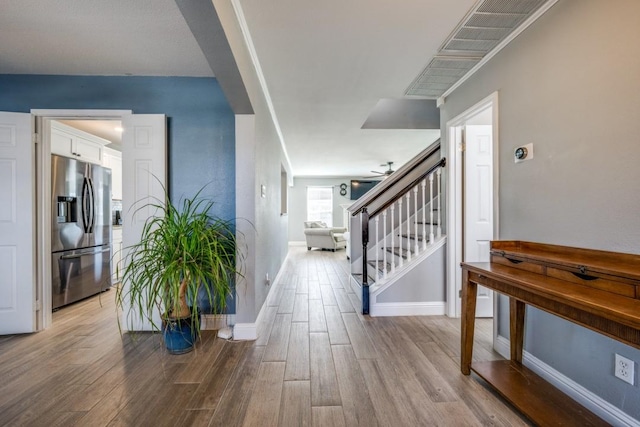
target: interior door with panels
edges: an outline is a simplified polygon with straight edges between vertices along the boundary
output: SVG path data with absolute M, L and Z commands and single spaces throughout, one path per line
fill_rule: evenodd
M 464 173 L 464 262 L 490 262 L 490 243 L 494 236 L 493 223 L 493 138 L 491 125 L 466 125 L 464 131 L 465 144 Z M 493 317 L 493 290 L 480 286 L 477 293 L 477 317 Z
M 35 145 L 32 141 L 33 129 L 32 114 L 22 113 L 0 112 L 0 334 L 26 333 L 35 331 L 36 327 L 35 235 Z
M 157 203 L 165 200 L 165 194 L 167 170 L 166 161 L 166 128 L 164 115 L 150 114 L 135 115 L 131 114 L 122 117 L 123 135 L 122 166 L 123 172 L 123 251 L 121 264 L 124 270 L 127 264 L 127 248 L 140 241 L 140 238 L 146 219 L 155 214 L 155 210 L 145 205 L 149 203 Z M 129 315 L 127 306 L 123 311 L 123 328 L 130 330 L 151 330 L 151 325 L 146 321 Z M 160 324 L 159 313 L 154 313 L 156 324 Z M 128 285 L 124 282 L 125 292 Z

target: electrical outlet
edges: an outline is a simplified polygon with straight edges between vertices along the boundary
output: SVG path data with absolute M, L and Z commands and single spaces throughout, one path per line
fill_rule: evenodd
M 265 284 L 266 286 L 270 286 L 271 284 L 271 280 L 269 279 L 269 275 L 270 274 L 266 273 L 265 280 Z
M 618 354 L 615 354 L 615 376 L 620 379 L 634 386 L 634 372 L 635 362 L 622 356 Z

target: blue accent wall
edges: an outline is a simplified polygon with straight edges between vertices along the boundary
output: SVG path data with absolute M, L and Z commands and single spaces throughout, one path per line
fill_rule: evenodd
M 235 116 L 215 78 L 168 77 L 22 75 L 0 75 L 0 111 L 28 112 L 32 109 L 115 109 L 132 110 L 134 114 L 163 114 L 167 115 L 168 147 L 169 193 L 174 201 L 183 196 L 192 196 L 199 188 L 208 185 L 202 195 L 215 200 L 213 213 L 225 219 L 235 218 Z
M 132 110 L 134 114 L 163 114 L 167 116 L 169 192 L 171 198 L 175 201 L 184 196 L 191 197 L 206 184 L 201 196 L 215 200 L 212 213 L 224 219 L 235 219 L 235 116 L 215 78 L 114 76 L 5 75 L 0 75 L 0 111 L 28 112 L 32 109 L 109 109 Z M 229 298 L 227 312 L 235 314 L 235 303 Z

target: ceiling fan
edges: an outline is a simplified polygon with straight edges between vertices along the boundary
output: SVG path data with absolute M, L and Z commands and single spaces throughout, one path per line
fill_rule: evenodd
M 372 170 L 371 172 L 378 175 L 369 176 L 364 178 L 377 178 L 381 177 L 385 178 L 391 175 L 394 171 L 392 168 L 392 166 L 394 162 L 390 161 L 385 164 L 381 164 L 380 166 L 387 166 L 388 168 L 386 171 L 382 172 Z

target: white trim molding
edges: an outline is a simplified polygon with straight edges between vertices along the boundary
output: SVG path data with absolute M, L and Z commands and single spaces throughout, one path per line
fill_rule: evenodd
M 445 315 L 445 301 L 440 302 L 403 302 L 381 303 L 375 303 L 370 306 L 370 317 L 376 317 L 403 316 L 414 316 L 419 315 L 426 316 Z
M 292 166 L 281 129 L 264 75 L 249 29 L 240 0 L 230 0 L 237 19 L 247 48 L 252 62 L 269 111 L 287 163 L 292 177 L 294 176 L 294 172 Z
M 66 109 L 31 109 L 31 114 L 48 118 L 64 117 L 77 118 L 90 118 L 94 119 L 105 118 L 120 118 L 123 116 L 133 114 L 133 110 L 88 110 Z
M 249 341 L 253 341 L 257 339 L 257 322 L 255 323 L 238 323 L 234 325 L 233 330 L 233 340 Z
M 362 287 L 354 277 L 354 276 L 350 274 L 349 278 L 349 282 L 351 289 L 353 292 L 357 297 L 360 302 L 362 301 Z
M 281 286 L 280 280 L 283 274 L 285 266 L 289 258 L 289 252 L 283 262 L 279 271 L 273 280 L 273 284 L 263 303 L 255 322 L 251 323 L 236 323 L 233 327 L 233 340 L 250 341 L 255 341 L 258 337 L 258 330 L 264 320 L 267 304 L 278 286 Z
M 545 13 L 554 5 L 556 4 L 558 0 L 549 0 L 537 10 L 493 49 L 489 52 L 472 68 L 462 77 L 457 81 L 436 100 L 436 104 L 438 108 L 446 102 L 446 97 L 448 96 L 466 81 L 470 78 L 489 61 L 511 42 Z
M 634 419 L 618 408 L 564 375 L 534 356 L 530 353 L 524 351 L 523 356 L 523 364 L 551 384 L 609 423 L 616 426 L 640 426 L 640 420 Z
M 597 395 L 561 373 L 531 354 L 525 350 L 523 353 L 523 364 L 528 368 L 558 389 L 607 422 L 615 426 L 640 426 L 640 420 L 634 419 L 619 408 L 606 401 Z M 502 336 L 498 336 L 494 344 L 494 348 L 499 354 L 508 359 L 510 352 L 510 340 Z
M 460 145 L 461 129 L 470 118 L 487 108 L 491 108 L 492 112 L 493 144 L 493 192 L 494 240 L 499 239 L 499 126 L 499 95 L 497 91 L 491 94 L 446 123 L 444 136 L 447 156 L 447 205 L 445 209 L 448 213 L 446 222 L 448 239 L 447 252 L 447 283 L 446 292 L 447 306 L 446 314 L 450 317 L 459 317 L 461 312 L 461 301 L 459 294 L 462 283 L 462 277 L 460 265 L 462 261 L 462 248 L 463 244 L 462 235 L 463 214 L 462 207 L 463 200 L 462 175 L 463 149 Z

